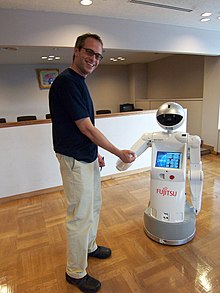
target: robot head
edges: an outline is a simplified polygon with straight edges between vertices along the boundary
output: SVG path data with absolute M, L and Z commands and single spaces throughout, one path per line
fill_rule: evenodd
M 156 115 L 156 116 L 158 124 L 164 129 L 170 131 L 174 130 L 178 128 L 183 124 L 185 116 L 184 110 L 181 105 L 178 104 L 174 102 L 168 102 L 163 104 L 158 108 Z

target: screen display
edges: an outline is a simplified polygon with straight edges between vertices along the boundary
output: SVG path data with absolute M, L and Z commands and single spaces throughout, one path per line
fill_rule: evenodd
M 182 153 L 180 152 L 170 152 L 158 151 L 157 154 L 155 167 L 167 168 L 171 168 L 178 169 L 181 167 Z

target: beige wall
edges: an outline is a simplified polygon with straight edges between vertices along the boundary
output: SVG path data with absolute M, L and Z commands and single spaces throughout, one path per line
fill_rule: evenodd
M 119 65 L 109 66 L 111 65 L 104 65 L 97 68 L 95 72 L 92 75 L 88 76 L 86 80 L 92 97 L 93 98 L 95 110 L 104 109 L 109 109 L 113 112 L 119 112 L 119 107 L 120 103 L 124 103 L 131 102 L 131 99 L 129 91 L 129 81 L 128 70 L 127 66 Z
M 204 57 L 202 56 L 180 55 L 173 55 L 175 56 L 168 57 L 161 60 L 155 61 L 148 64 L 148 73 L 147 77 L 148 79 L 147 98 L 150 99 L 166 98 L 188 97 L 192 98 L 198 97 L 202 97 L 203 95 Z
M 203 102 L 202 125 L 202 136 L 206 144 L 210 145 L 214 147 L 216 151 L 220 152 L 219 148 L 218 137 L 219 137 L 218 132 L 219 107 L 220 103 L 220 57 L 205 57 L 204 81 L 204 93 Z
M 187 102 L 181 101 L 182 105 L 188 109 L 188 117 L 187 130 L 192 134 L 201 134 L 202 97 L 203 95 L 203 73 L 204 57 L 183 55 L 178 55 L 147 64 L 117 65 L 102 65 L 96 69 L 94 73 L 86 79 L 88 85 L 94 102 L 95 110 L 102 109 L 109 109 L 113 112 L 119 112 L 119 104 L 128 102 L 135 103 L 135 106 L 144 109 L 157 109 L 159 105 L 156 99 L 166 98 L 168 100 L 175 99 L 179 97 L 189 98 Z M 8 121 L 16 121 L 16 117 L 22 115 L 37 115 L 37 119 L 45 119 L 45 114 L 49 112 L 48 103 L 48 90 L 40 90 L 38 84 L 35 69 L 44 66 L 37 64 L 30 65 L 0 65 L 0 117 L 5 117 Z M 69 65 L 61 64 L 60 72 Z M 200 97 L 200 102 L 195 103 L 195 97 Z M 154 104 L 152 100 L 155 100 Z
M 148 86 L 147 79 L 147 64 L 132 64 L 128 66 L 129 78 L 129 90 L 131 99 L 134 104 L 137 99 L 146 99 L 147 97 L 147 90 Z
M 147 110 L 156 109 L 163 103 L 167 101 L 173 101 L 177 102 L 187 109 L 187 132 L 193 135 L 197 134 L 201 136 L 203 97 L 204 67 L 204 57 L 200 56 L 180 55 L 176 55 L 146 64 L 132 64 L 128 66 L 102 66 L 91 76 L 88 82 L 94 101 L 96 109 L 110 109 L 114 112 L 119 112 L 119 103 L 133 102 L 137 108 L 142 108 Z
M 161 105 L 166 102 L 175 102 L 179 104 L 184 108 L 187 109 L 187 127 L 186 131 L 191 134 L 193 135 L 197 135 L 201 136 L 202 132 L 201 128 L 202 122 L 203 98 L 175 99 L 171 99 L 173 98 L 169 99 L 150 99 L 145 101 L 141 100 L 136 101 L 136 107 L 142 108 L 147 110 L 151 110 L 158 109 L 160 105 Z
M 45 119 L 45 114 L 49 112 L 48 97 L 49 89 L 40 89 L 38 83 L 36 72 L 36 68 L 45 68 L 45 65 L 39 64 L 31 64 L 29 65 L 0 65 L 0 117 L 5 117 L 8 122 L 16 121 L 16 116 L 27 115 L 36 115 L 38 119 Z M 100 109 L 109 109 L 113 112 L 119 112 L 119 107 L 120 103 L 130 102 L 128 75 L 128 70 L 127 66 L 117 66 L 119 65 L 109 66 L 105 65 L 99 67 L 93 74 L 86 79 L 86 81 L 89 87 L 91 95 L 94 101 L 95 110 Z M 62 64 L 59 66 L 56 65 L 62 72 L 69 64 Z
M 136 73 L 136 76 L 145 76 L 146 80 L 145 82 L 146 88 L 144 93 L 146 98 L 136 98 L 135 103 L 136 107 L 146 109 L 146 110 L 157 109 L 163 103 L 169 101 L 177 102 L 187 109 L 187 132 L 194 135 L 196 134 L 201 136 L 202 132 L 201 130 L 202 122 L 203 96 L 204 70 L 204 56 L 179 55 L 175 55 L 162 59 L 147 64 L 147 68 L 144 73 L 143 67 L 139 67 Z

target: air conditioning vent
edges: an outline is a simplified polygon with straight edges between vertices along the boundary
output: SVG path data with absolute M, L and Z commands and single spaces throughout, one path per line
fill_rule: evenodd
M 139 4 L 149 6 L 160 8 L 175 10 L 185 12 L 192 12 L 193 10 L 191 9 L 179 7 L 163 4 L 150 2 L 141 0 L 129 0 L 130 3 Z

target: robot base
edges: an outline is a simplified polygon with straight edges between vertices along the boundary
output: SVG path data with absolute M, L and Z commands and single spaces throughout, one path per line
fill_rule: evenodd
M 162 222 L 154 218 L 149 214 L 150 210 L 151 209 L 147 208 L 144 214 L 144 230 L 147 236 L 153 240 L 162 244 L 169 245 L 181 245 L 191 241 L 194 237 L 196 229 L 196 220 L 193 208 L 186 201 L 185 210 L 185 219 L 183 222 L 175 223 Z

